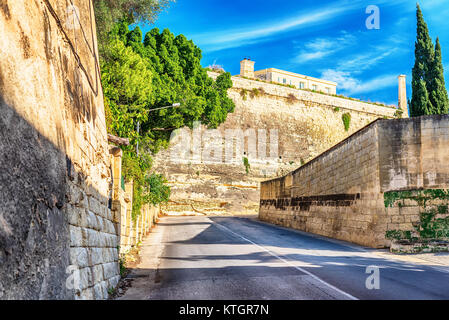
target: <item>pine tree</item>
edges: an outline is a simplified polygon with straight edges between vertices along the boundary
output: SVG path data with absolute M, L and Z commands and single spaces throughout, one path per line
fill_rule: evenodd
M 432 80 L 429 87 L 429 98 L 432 105 L 436 114 L 447 114 L 449 111 L 449 101 L 447 91 L 445 85 L 444 75 L 444 71 L 442 61 L 441 47 L 438 37 L 436 40 L 435 54 L 430 73 L 432 77 Z
M 431 67 L 433 63 L 434 55 L 434 50 L 432 41 L 429 35 L 428 28 L 419 5 L 417 5 L 417 39 L 415 43 L 415 64 L 412 71 L 412 97 L 410 107 L 410 114 L 412 117 L 432 113 L 435 111 L 429 99 L 429 89 L 431 81 L 432 83 Z

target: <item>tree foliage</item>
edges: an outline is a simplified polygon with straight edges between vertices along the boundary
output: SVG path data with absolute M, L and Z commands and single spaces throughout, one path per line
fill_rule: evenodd
M 430 94 L 429 98 L 432 105 L 437 114 L 447 114 L 449 111 L 449 101 L 444 78 L 444 73 L 442 61 L 441 44 L 440 46 L 439 38 L 437 38 L 435 48 L 435 53 L 433 62 L 431 66 L 431 78 L 429 94 Z
M 170 195 L 170 188 L 166 185 L 167 181 L 162 175 L 154 173 L 146 177 L 145 183 L 148 187 L 151 192 L 147 192 L 145 196 L 145 200 L 149 203 L 156 204 L 163 202 L 168 202 Z
M 130 24 L 138 22 L 148 24 L 152 24 L 161 11 L 168 7 L 173 0 L 93 0 L 97 29 L 97 34 L 100 45 L 100 52 L 102 53 L 105 44 L 106 44 L 109 32 L 111 31 L 116 23 L 120 21 L 126 21 Z
M 137 216 L 143 203 L 156 203 L 169 200 L 169 190 L 162 175 L 151 174 L 151 154 L 158 152 L 160 148 L 168 146 L 171 131 L 184 126 L 192 127 L 195 120 L 211 127 L 216 127 L 226 120 L 228 112 L 234 112 L 234 103 L 227 95 L 227 90 L 232 87 L 231 75 L 223 72 L 215 81 L 209 77 L 200 62 L 202 57 L 201 50 L 190 40 L 181 35 L 175 37 L 167 28 L 161 32 L 155 28 L 148 32 L 144 38 L 139 27 L 129 30 L 128 24 L 125 20 L 114 25 L 108 37 L 108 42 L 104 49 L 101 61 L 102 82 L 105 99 L 105 108 L 108 132 L 130 139 L 130 145 L 122 148 L 124 152 L 123 161 L 123 174 L 127 180 L 134 179 L 133 216 Z M 153 109 L 172 105 L 179 102 L 180 107 L 157 110 Z
M 227 73 L 221 74 L 215 81 L 208 76 L 206 71 L 200 64 L 202 56 L 201 51 L 191 40 L 187 40 L 183 34 L 176 37 L 167 29 L 161 32 L 156 28 L 148 32 L 142 42 L 142 33 L 138 26 L 131 32 L 125 23 L 120 23 L 114 29 L 114 42 L 120 42 L 126 49 L 125 54 L 130 50 L 142 60 L 142 68 L 151 71 L 151 76 L 144 70 L 139 69 L 135 76 L 141 79 L 143 89 L 137 92 L 147 101 L 142 104 L 139 99 L 135 98 L 143 137 L 152 143 L 147 144 L 152 152 L 157 152 L 161 146 L 167 146 L 171 131 L 184 126 L 192 126 L 194 121 L 199 121 L 211 127 L 216 127 L 226 120 L 227 114 L 234 111 L 234 103 L 227 95 L 227 90 L 232 87 L 231 75 Z M 120 115 L 123 111 L 129 117 L 135 119 L 134 108 L 122 108 Z M 179 102 L 181 107 L 152 111 L 151 109 L 168 106 Z M 112 54 L 107 52 L 105 56 L 106 65 L 115 63 L 109 59 Z M 145 86 L 151 87 L 152 94 L 144 98 Z M 130 53 L 126 58 L 134 57 Z M 104 86 L 110 84 L 106 82 Z
M 410 102 L 410 116 L 419 116 L 429 114 L 444 114 L 448 113 L 449 105 L 444 79 L 444 74 L 441 56 L 441 47 L 437 38 L 435 49 L 430 37 L 428 28 L 419 5 L 417 5 L 417 39 L 415 43 L 415 63 L 412 72 L 412 98 Z

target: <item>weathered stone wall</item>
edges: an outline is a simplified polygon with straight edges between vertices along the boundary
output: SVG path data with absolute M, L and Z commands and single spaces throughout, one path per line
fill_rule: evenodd
M 281 176 L 326 150 L 376 119 L 386 117 L 393 118 L 397 109 L 332 96 L 239 77 L 232 77 L 233 87 L 227 92 L 236 105 L 235 110 L 218 129 L 224 138 L 228 129 L 241 129 L 244 133 L 254 129 L 259 140 L 259 130 L 265 130 L 266 142 L 270 144 L 270 132 L 277 132 L 275 156 L 270 157 L 270 146 L 265 150 L 267 157 L 261 157 L 260 152 L 255 154 L 248 151 L 248 139 L 245 139 L 245 147 L 232 163 L 209 163 L 193 159 L 180 163 L 170 159 L 170 150 L 162 152 L 155 157 L 155 165 L 158 171 L 164 173 L 169 179 L 172 186 L 172 203 L 165 209 L 209 213 L 256 213 L 259 206 L 259 183 L 267 178 Z M 346 132 L 342 119 L 343 113 L 349 113 L 351 118 L 349 129 Z M 247 175 L 242 157 L 247 157 L 251 167 Z M 200 154 L 205 147 L 204 140 L 197 145 L 192 145 L 192 150 L 200 148 Z M 215 78 L 219 74 L 210 72 L 210 77 Z M 225 144 L 223 140 L 222 148 L 224 153 Z M 259 150 L 258 141 L 255 150 Z M 189 207 L 193 204 L 194 209 Z
M 119 218 L 114 216 L 108 205 L 111 179 L 109 154 L 99 70 L 94 18 L 91 2 L 87 0 L 2 0 L 0 4 L 0 249 L 0 299 L 102 299 L 107 297 L 109 288 L 114 287 L 119 280 L 118 257 L 118 229 Z M 75 289 L 65 281 L 75 269 L 80 271 L 80 287 Z M 73 12 L 66 9 L 72 2 L 79 10 L 80 24 Z
M 422 214 L 431 213 L 437 219 L 449 217 L 447 208 L 449 201 L 447 189 L 449 185 L 449 124 L 447 116 L 433 116 L 431 117 L 423 117 L 418 121 L 401 121 L 388 126 L 383 125 L 380 137 L 380 190 L 384 192 L 385 206 L 388 215 L 387 226 L 387 231 L 409 231 L 417 236 L 415 227 L 420 220 Z
M 353 242 L 372 247 L 384 247 L 390 243 L 385 237 L 386 230 L 413 230 L 413 224 L 419 221 L 419 204 L 407 202 L 401 210 L 398 203 L 392 208 L 386 204 L 390 192 L 397 191 L 424 189 L 447 189 L 449 182 L 449 153 L 445 147 L 448 143 L 449 116 L 431 116 L 409 119 L 379 120 L 362 129 L 303 166 L 283 177 L 263 182 L 261 186 L 260 216 L 262 220 L 322 235 Z

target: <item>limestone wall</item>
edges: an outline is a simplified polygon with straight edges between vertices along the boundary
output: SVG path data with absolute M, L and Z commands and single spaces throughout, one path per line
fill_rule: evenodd
M 119 218 L 113 215 L 109 205 L 111 177 L 109 151 L 106 132 L 102 90 L 100 81 L 93 9 L 89 0 L 2 0 L 0 6 L 0 258 L 0 299 L 102 299 L 108 297 L 108 289 L 115 286 L 119 280 L 118 253 L 119 240 L 117 231 Z M 80 23 L 68 6 L 71 2 L 79 9 Z M 79 287 L 72 286 L 76 277 L 75 270 L 80 272 Z
M 387 200 L 391 198 L 391 192 L 424 190 L 447 189 L 449 184 L 449 167 L 447 163 L 449 159 L 449 153 L 445 147 L 448 143 L 449 116 L 430 116 L 410 119 L 378 120 L 349 137 L 303 166 L 282 177 L 262 183 L 259 215 L 262 220 L 289 227 L 353 242 L 372 247 L 384 247 L 390 243 L 385 237 L 387 230 L 413 230 L 413 224 L 419 221 L 420 208 L 415 202 L 404 204 L 409 208 L 399 209 L 400 203 L 392 207 Z M 438 206 L 442 200 L 447 203 L 447 199 L 438 199 Z
M 165 174 L 172 185 L 172 202 L 165 210 L 174 210 L 209 213 L 256 213 L 259 206 L 259 183 L 268 178 L 281 176 L 313 158 L 376 119 L 385 117 L 392 118 L 397 109 L 282 86 L 236 76 L 232 77 L 233 87 L 227 92 L 236 105 L 234 113 L 228 114 L 227 120 L 218 128 L 224 139 L 218 143 L 224 157 L 226 145 L 226 131 L 232 129 L 242 130 L 243 133 L 256 132 L 256 154 L 249 152 L 248 146 L 249 140 L 245 138 L 244 147 L 231 163 L 224 162 L 214 163 L 191 158 L 181 163 L 170 158 L 170 151 L 160 152 L 155 158 L 156 170 Z M 259 130 L 265 130 L 263 134 L 268 144 L 264 151 L 267 156 L 262 157 L 259 147 L 259 140 L 261 135 Z M 200 150 L 200 154 L 207 147 L 206 138 L 192 145 L 192 150 Z M 347 132 L 341 116 L 349 112 L 351 119 Z M 247 175 L 243 161 L 244 157 L 248 158 L 250 169 Z M 216 78 L 218 73 L 208 72 L 212 78 Z M 199 136 L 206 137 L 204 126 Z M 271 133 L 275 133 L 273 141 L 275 145 L 271 145 Z M 270 156 L 270 151 L 274 151 L 274 156 Z M 191 132 L 192 140 L 196 134 Z

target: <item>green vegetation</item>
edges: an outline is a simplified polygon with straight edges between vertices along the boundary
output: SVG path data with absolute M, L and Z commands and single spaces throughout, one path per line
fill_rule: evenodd
M 388 230 L 385 235 L 386 239 L 393 240 L 413 240 L 412 234 L 411 231 L 393 230 Z
M 126 263 L 126 259 L 125 258 L 121 256 L 120 258 L 119 256 L 119 269 L 120 275 L 121 277 L 125 277 L 127 273 Z
M 442 61 L 441 48 L 438 37 L 434 48 L 431 37 L 430 39 L 428 28 L 419 5 L 417 5 L 417 39 L 415 43 L 415 64 L 412 71 L 412 98 L 409 102 L 410 106 L 410 116 L 417 116 L 435 114 L 447 114 L 449 111 L 449 101 L 447 91 L 445 87 L 444 73 Z
M 148 190 L 145 195 L 146 195 L 145 202 L 153 204 L 157 204 L 163 202 L 168 202 L 170 195 L 170 188 L 166 185 L 167 181 L 161 174 L 156 174 L 154 173 L 148 176 L 147 175 L 145 182 L 145 186 Z
M 436 218 L 437 211 L 433 209 L 426 212 L 421 213 L 420 218 L 420 223 L 416 228 L 419 233 L 420 237 L 426 239 L 432 239 L 449 238 L 449 217 L 443 218 Z
M 430 91 L 429 89 L 430 94 L 429 98 L 432 105 L 437 114 L 447 114 L 449 111 L 449 101 L 444 78 L 444 71 L 442 61 L 441 45 L 437 37 L 436 42 L 434 60 L 432 65 L 431 72 L 431 81 L 429 85 Z
M 108 41 L 104 44 L 101 58 L 102 82 L 105 100 L 105 112 L 108 132 L 114 135 L 130 138 L 130 146 L 122 146 L 123 154 L 122 171 L 126 181 L 134 180 L 132 217 L 137 217 L 143 204 L 148 203 L 155 204 L 169 200 L 170 191 L 163 176 L 151 172 L 152 160 L 151 155 L 168 146 L 172 131 L 183 126 L 193 127 L 193 121 L 200 121 L 213 129 L 226 120 L 227 114 L 234 111 L 234 104 L 227 94 L 227 90 L 232 86 L 231 75 L 223 72 L 215 81 L 207 76 L 206 69 L 202 68 L 200 62 L 202 55 L 200 49 L 182 35 L 175 36 L 167 29 L 161 32 L 155 28 L 148 32 L 143 39 L 142 33 L 138 27 L 131 31 L 128 27 L 127 19 L 114 25 L 108 35 Z M 151 111 L 153 109 L 172 105 L 179 102 L 180 107 Z
M 403 110 L 399 109 L 398 108 L 395 112 L 394 117 L 397 118 L 402 118 L 403 114 Z
M 252 98 L 260 96 L 261 94 L 258 88 L 253 88 L 250 93 L 250 97 Z
M 351 114 L 349 113 L 344 113 L 342 116 L 342 120 L 344 125 L 345 131 L 348 131 L 350 126 L 351 116 Z
M 250 166 L 249 162 L 247 157 L 243 157 L 243 163 L 245 167 L 246 174 L 249 174 Z
M 415 200 L 419 206 L 425 208 L 428 200 L 433 200 L 437 199 L 442 200 L 449 200 L 449 190 L 439 189 L 427 189 L 425 190 L 401 191 L 392 191 L 384 193 L 384 203 L 386 208 L 391 207 L 397 203 L 399 206 L 399 203 L 406 199 Z
M 335 107 L 334 110 L 334 112 L 339 112 L 340 110 L 340 108 L 339 107 Z
M 429 189 L 427 190 L 397 191 L 384 193 L 384 202 L 386 208 L 396 205 L 403 208 L 405 200 L 412 200 L 416 202 L 418 206 L 425 211 L 420 212 L 420 221 L 414 225 L 415 231 L 388 230 L 385 235 L 387 239 L 418 241 L 425 241 L 431 239 L 440 239 L 449 238 L 449 216 L 443 217 L 437 215 L 448 215 L 448 205 L 442 204 L 428 208 L 427 205 L 428 201 L 433 200 L 440 200 L 449 201 L 449 190 L 437 189 Z
M 149 25 L 153 23 L 161 11 L 168 7 L 172 0 L 93 0 L 95 16 L 100 53 L 102 53 L 104 47 L 108 45 L 108 35 L 114 27 L 117 22 L 121 21 L 125 21 L 129 24 L 137 23 L 137 22 Z
M 246 101 L 247 99 L 248 90 L 243 88 L 242 88 L 240 92 L 240 97 L 241 95 L 242 100 Z
M 246 101 L 247 99 L 248 93 L 251 99 L 258 97 L 264 94 L 265 93 L 263 89 L 264 88 L 254 88 L 251 90 L 247 90 L 249 89 L 242 88 L 240 91 L 240 95 L 242 99 L 242 100 Z

